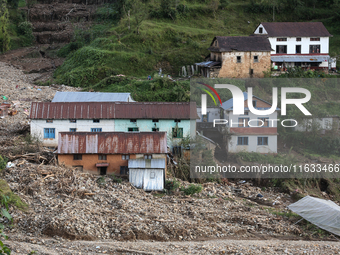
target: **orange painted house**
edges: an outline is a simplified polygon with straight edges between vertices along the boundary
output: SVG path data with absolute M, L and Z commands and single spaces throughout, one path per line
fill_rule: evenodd
M 104 174 L 128 175 L 128 159 L 153 159 L 160 158 L 166 161 L 167 149 L 167 132 L 60 132 L 58 139 L 58 162 L 67 166 L 73 167 L 77 167 L 88 173 L 106 175 Z

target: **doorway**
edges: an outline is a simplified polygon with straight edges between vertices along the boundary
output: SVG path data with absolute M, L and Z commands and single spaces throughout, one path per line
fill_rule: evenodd
M 98 170 L 99 168 L 100 175 L 106 175 L 107 171 L 107 167 L 99 167 Z

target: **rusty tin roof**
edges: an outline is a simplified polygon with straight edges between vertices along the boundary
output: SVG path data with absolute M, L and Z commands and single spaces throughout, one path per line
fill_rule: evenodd
M 167 132 L 75 132 L 77 133 L 69 132 L 59 132 L 58 141 L 58 154 L 154 154 L 167 153 Z
M 188 103 L 186 102 L 32 102 L 30 114 L 30 119 L 197 119 L 196 105 L 195 102 Z

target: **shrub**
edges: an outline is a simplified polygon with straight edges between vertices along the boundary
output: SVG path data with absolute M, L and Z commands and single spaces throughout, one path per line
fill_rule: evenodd
M 202 190 L 203 189 L 201 185 L 190 184 L 188 188 L 184 188 L 180 189 L 184 192 L 185 195 L 192 195 L 196 193 L 200 193 Z
M 33 34 L 33 27 L 32 23 L 31 23 L 27 21 L 20 23 L 18 26 L 18 33 L 23 36 L 22 42 L 22 46 L 30 46 L 34 42 L 35 38 Z
M 2 157 L 0 154 L 0 170 L 2 170 L 6 168 L 6 166 L 8 159 L 6 157 Z
M 116 174 L 112 174 L 111 176 L 110 174 L 110 177 L 114 183 L 121 183 L 122 181 L 122 179 L 116 176 L 114 175 Z
M 176 191 L 179 187 L 180 186 L 180 182 L 174 179 L 175 180 L 166 180 L 165 184 L 165 188 L 169 193 L 172 192 Z

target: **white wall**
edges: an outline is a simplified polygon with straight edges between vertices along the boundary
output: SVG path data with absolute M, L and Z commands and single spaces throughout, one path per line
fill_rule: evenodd
M 306 131 L 310 131 L 314 129 L 317 130 L 330 130 L 333 128 L 338 129 L 339 122 L 338 118 L 333 119 L 332 117 L 327 117 L 329 118 L 322 118 L 306 119 L 298 122 L 298 125 L 295 127 L 294 128 L 295 131 L 302 131 L 302 132 Z
M 235 115 L 230 111 L 225 111 L 225 115 L 223 116 L 228 116 L 229 114 L 229 119 L 228 117 L 225 119 L 228 119 L 228 126 L 231 128 L 237 128 L 238 126 L 239 118 L 249 118 L 249 120 L 261 118 L 277 119 L 277 113 L 276 111 L 273 113 L 269 115 L 256 115 L 248 111 L 248 115 Z M 277 121 L 269 121 L 269 127 L 277 127 Z M 260 125 L 263 123 L 258 123 L 257 125 L 256 121 L 252 121 L 251 124 L 253 126 Z M 231 123 L 232 120 L 232 126 L 230 125 Z
M 269 153 L 277 153 L 277 135 L 249 135 L 245 134 L 243 135 L 238 135 L 240 136 L 232 135 L 231 138 L 228 144 L 228 150 L 230 153 L 245 152 Z M 237 145 L 238 136 L 239 137 L 248 137 L 248 145 Z M 257 145 L 258 141 L 258 137 L 268 137 L 268 145 Z
M 276 45 L 287 45 L 287 54 L 296 54 L 296 45 L 301 45 L 301 54 L 310 54 L 309 51 L 309 46 L 312 45 L 320 45 L 320 53 L 324 54 L 328 54 L 329 50 L 329 37 L 320 37 L 320 41 L 310 41 L 310 37 L 301 37 L 301 41 L 296 41 L 296 37 L 284 37 L 287 38 L 287 41 L 277 41 L 277 37 L 269 37 L 269 39 L 272 49 L 271 54 L 279 54 L 277 53 L 276 52 Z M 278 37 L 281 38 L 283 37 Z
M 110 120 L 100 119 L 100 123 L 93 123 L 93 120 L 79 120 L 78 119 L 76 123 L 72 123 L 68 120 L 53 120 L 53 123 L 46 123 L 46 120 L 31 120 L 31 135 L 38 138 L 42 141 L 45 146 L 49 146 L 54 147 L 58 146 L 58 132 L 69 132 L 71 128 L 76 128 L 78 132 L 91 132 L 91 128 L 102 128 L 102 132 L 114 131 L 114 120 Z M 55 139 L 44 139 L 44 128 L 55 128 Z

